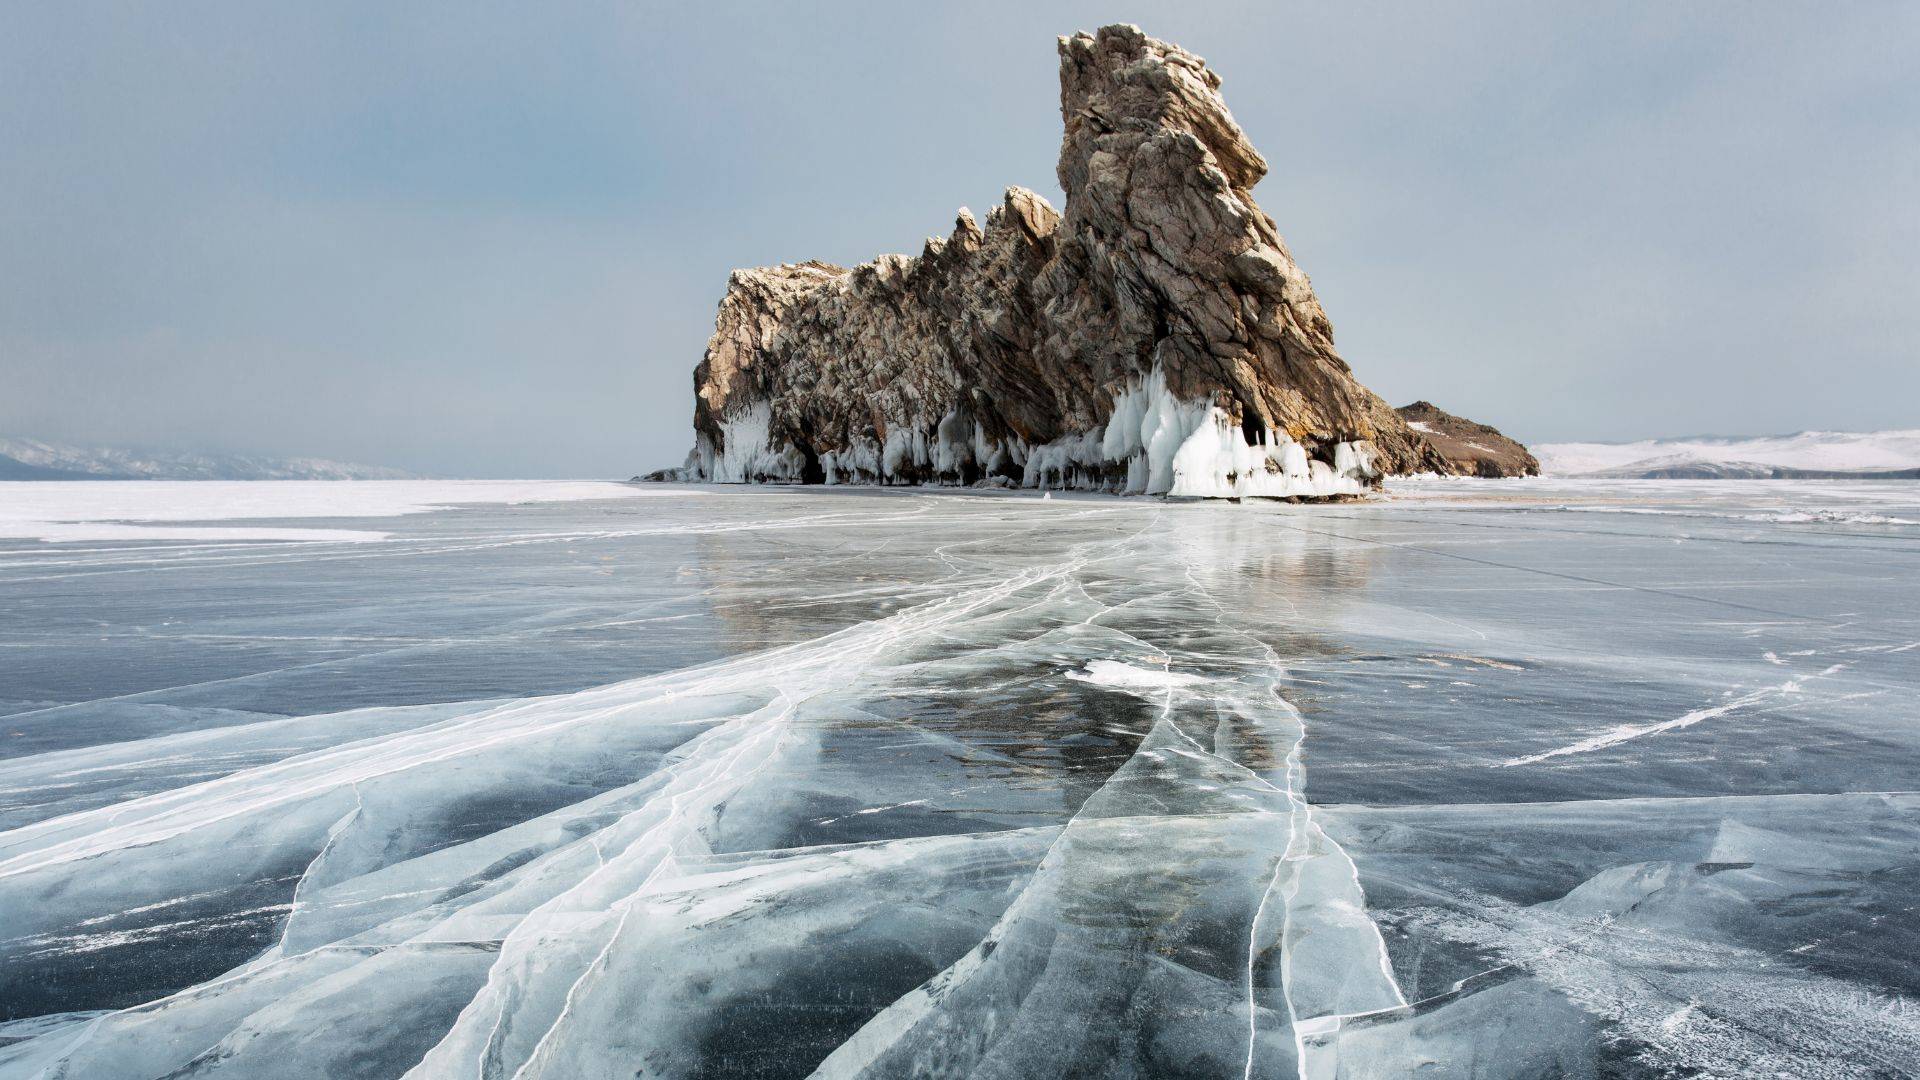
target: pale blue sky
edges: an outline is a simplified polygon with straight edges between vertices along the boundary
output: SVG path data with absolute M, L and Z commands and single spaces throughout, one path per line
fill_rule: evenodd
M 1206 56 L 1273 172 L 1256 192 L 1313 279 L 1357 374 L 1396 405 L 1421 396 L 1532 441 L 1920 425 L 1920 6 L 1905 3 L 1331 4 L 51 4 L 6 2 L 0 78 L 0 434 L 332 456 L 455 475 L 622 475 L 678 461 L 690 440 L 691 379 L 729 268 L 818 257 L 845 263 L 918 247 L 964 204 L 986 209 L 1014 182 L 1058 198 L 1055 34 L 1126 20 Z

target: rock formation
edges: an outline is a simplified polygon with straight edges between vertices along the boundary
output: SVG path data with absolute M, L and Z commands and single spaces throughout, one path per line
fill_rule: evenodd
M 680 476 L 699 480 L 850 483 L 993 483 L 1198 496 L 1323 497 L 1363 493 L 1388 473 L 1446 470 L 1446 461 L 1357 379 L 1335 350 L 1329 319 L 1251 190 L 1268 167 L 1230 115 L 1219 93 L 1220 80 L 1199 58 L 1123 24 L 1059 40 L 1063 143 L 1056 173 L 1067 200 L 1064 216 L 1033 191 L 1012 187 L 982 225 L 963 208 L 949 237 L 929 240 L 919 257 L 888 255 L 849 270 L 817 261 L 733 272 L 706 355 L 696 369 L 696 446 Z
M 1450 414 L 1426 401 L 1417 401 L 1396 410 L 1418 437 L 1423 439 L 1440 459 L 1441 466 L 1436 470 L 1445 474 L 1494 478 L 1540 475 L 1540 464 L 1524 445 L 1504 435 L 1495 428 Z

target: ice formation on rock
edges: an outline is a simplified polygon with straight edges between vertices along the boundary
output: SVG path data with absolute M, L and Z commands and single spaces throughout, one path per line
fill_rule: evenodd
M 1057 173 L 1068 202 L 1063 216 L 1033 191 L 1012 187 L 982 226 L 963 208 L 949 237 L 930 239 L 919 257 L 888 255 L 849 270 L 816 261 L 734 272 L 705 356 L 696 370 L 696 446 L 676 478 L 724 482 L 997 484 L 1183 496 L 1317 498 L 1363 493 L 1387 473 L 1444 469 L 1434 449 L 1352 374 L 1333 346 L 1331 324 L 1270 220 L 1250 194 L 1268 166 L 1226 110 L 1216 76 L 1200 58 L 1125 25 L 1060 40 L 1064 135 Z

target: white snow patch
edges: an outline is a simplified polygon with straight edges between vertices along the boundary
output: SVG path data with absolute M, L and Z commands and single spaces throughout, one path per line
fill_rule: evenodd
M 1166 688 L 1196 685 L 1206 681 L 1202 676 L 1175 672 L 1165 669 L 1143 668 L 1113 660 L 1095 660 L 1087 663 L 1085 672 L 1068 672 L 1066 677 L 1079 681 L 1125 689 Z
M 598 481 L 0 481 L 0 539 L 36 539 L 51 542 L 106 540 L 281 540 L 359 542 L 384 539 L 388 533 L 364 530 L 270 526 L 204 526 L 200 522 L 255 519 L 396 517 L 459 504 L 514 504 L 690 494 L 685 492 Z
M 82 447 L 31 439 L 0 437 L 0 455 L 30 465 L 72 473 L 127 480 L 394 480 L 415 478 L 404 470 L 308 457 L 278 458 L 241 454 L 169 450 L 139 450 L 116 447 Z
M 1800 510 L 1788 509 L 1769 513 L 1739 515 L 1744 520 L 1789 524 L 1852 524 L 1875 525 L 1920 525 L 1920 520 L 1909 519 L 1867 512 L 1823 509 Z
M 1676 438 L 1623 443 L 1572 442 L 1535 445 L 1531 447 L 1546 476 L 1576 476 L 1636 467 L 1654 468 L 1701 462 L 1716 463 L 1744 463 L 1805 469 L 1837 471 L 1920 468 L 1920 429 L 1860 433 L 1811 431 L 1781 436 Z

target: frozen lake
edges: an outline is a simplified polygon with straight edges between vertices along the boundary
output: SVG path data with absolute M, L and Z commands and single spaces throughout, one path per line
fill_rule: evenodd
M 0 484 L 0 1077 L 1192 1077 L 1920 1076 L 1920 483 L 1429 481 L 1362 505 L 1217 504 L 942 491 L 634 487 L 604 484 Z

